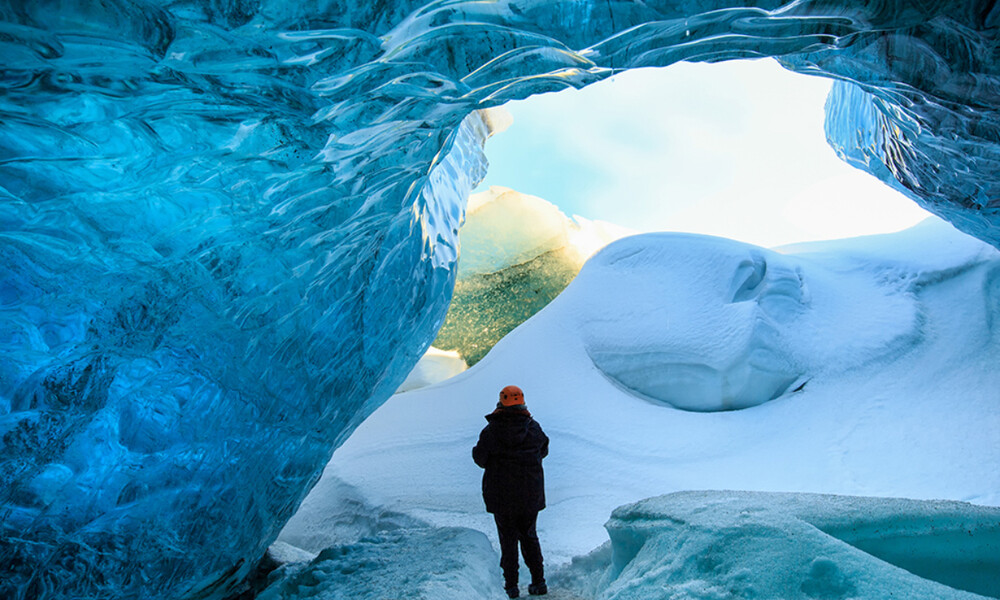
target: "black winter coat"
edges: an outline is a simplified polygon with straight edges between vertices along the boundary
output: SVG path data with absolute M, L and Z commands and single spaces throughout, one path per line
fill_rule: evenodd
M 545 508 L 544 480 L 542 460 L 548 453 L 549 440 L 539 425 L 523 407 L 500 408 L 485 417 L 489 424 L 482 430 L 478 442 L 472 451 L 474 462 L 485 470 L 482 483 L 482 489 L 487 512 L 510 514 L 536 512 Z

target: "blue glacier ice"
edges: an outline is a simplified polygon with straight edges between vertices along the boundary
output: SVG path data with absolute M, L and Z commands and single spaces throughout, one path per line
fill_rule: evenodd
M 435 335 L 452 293 L 465 196 L 483 174 L 485 126 L 474 110 L 568 86 L 581 87 L 627 68 L 772 56 L 792 70 L 839 79 L 828 105 L 827 138 L 841 155 L 972 234 L 1000 247 L 1000 90 L 997 48 L 1000 7 L 991 1 L 815 0 L 748 2 L 541 0 L 398 2 L 194 0 L 1 0 L 0 5 L 0 552 L 0 598 L 221 598 L 235 591 L 316 479 L 335 446 L 396 387 Z

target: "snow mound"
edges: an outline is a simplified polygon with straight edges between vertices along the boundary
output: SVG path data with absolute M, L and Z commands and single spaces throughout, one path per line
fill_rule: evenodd
M 865 262 L 838 273 L 822 263 L 786 255 L 726 239 L 697 235 L 664 233 L 629 237 L 611 244 L 592 259 L 581 272 L 566 301 L 580 326 L 582 340 L 596 367 L 614 383 L 632 395 L 686 410 L 707 411 L 738 409 L 758 405 L 800 388 L 816 374 L 896 356 L 920 339 L 919 311 L 904 281 L 889 285 L 864 271 Z
M 257 600 L 344 600 L 398 598 L 414 600 L 456 600 L 504 598 L 495 572 L 498 559 L 487 538 L 480 532 L 463 528 L 425 528 L 382 533 L 351 544 L 326 548 L 311 562 L 285 565 L 273 574 L 267 588 L 257 596 Z
M 763 256 L 771 273 L 762 279 L 765 289 L 778 266 L 801 269 L 806 299 L 788 314 L 796 327 L 785 326 L 780 349 L 810 376 L 802 390 L 739 411 L 693 412 L 643 398 L 611 380 L 591 359 L 596 344 L 612 345 L 594 334 L 601 326 L 616 343 L 623 341 L 616 324 L 642 340 L 643 328 L 635 326 L 663 300 L 631 283 L 627 273 L 604 279 L 587 273 L 596 263 L 639 241 L 652 243 L 645 256 L 660 256 L 663 269 L 669 271 L 674 243 L 657 236 L 634 237 L 609 247 L 550 305 L 509 334 L 476 366 L 438 385 L 396 395 L 364 422 L 336 453 L 304 506 L 323 500 L 326 479 L 337 477 L 389 512 L 404 513 L 432 525 L 473 527 L 495 540 L 495 525 L 484 509 L 480 491 L 481 472 L 469 454 L 501 387 L 513 383 L 523 388 L 528 407 L 550 437 L 550 455 L 545 461 L 547 509 L 539 515 L 538 526 L 547 564 L 558 565 L 591 550 L 608 538 L 603 525 L 615 507 L 669 492 L 696 489 L 734 489 L 958 500 L 1000 506 L 1000 414 L 996 389 L 1000 389 L 1000 252 L 949 228 L 927 238 L 927 228 L 894 236 L 842 242 L 852 249 L 849 255 L 837 254 L 832 247 L 784 256 L 711 238 L 690 242 L 717 257 L 719 268 L 677 266 L 697 277 L 684 296 L 664 283 L 650 283 L 672 294 L 664 309 L 705 319 L 699 330 L 709 335 L 720 317 L 706 307 L 704 316 L 683 303 L 726 297 L 740 262 L 732 253 Z M 892 252 L 893 238 L 924 247 L 911 261 Z M 624 284 L 635 286 L 633 295 L 619 293 Z M 655 278 L 657 269 L 636 264 Z M 717 299 L 716 310 L 733 308 Z M 605 299 L 618 293 L 617 303 Z
M 439 383 L 462 372 L 468 368 L 467 364 L 457 352 L 439 349 L 432 346 L 425 353 L 397 390 L 396 393 L 400 393 Z
M 611 553 L 600 549 L 590 561 L 578 561 L 571 569 L 593 570 L 594 561 L 610 561 L 602 577 L 584 594 L 604 600 L 644 599 L 653 597 L 683 600 L 726 598 L 792 598 L 828 600 L 902 598 L 910 600 L 969 599 L 1000 595 L 1000 509 L 953 502 L 820 495 L 735 492 L 680 492 L 617 508 L 606 526 L 611 539 Z M 565 575 L 560 580 L 575 581 Z
M 399 530 L 424 528 L 426 524 L 418 519 L 374 505 L 356 488 L 344 482 L 335 476 L 330 475 L 323 477 L 295 514 L 284 527 L 277 542 L 270 547 L 274 549 L 276 544 L 283 543 L 306 552 L 317 553 L 328 547 L 350 544 L 365 538 Z

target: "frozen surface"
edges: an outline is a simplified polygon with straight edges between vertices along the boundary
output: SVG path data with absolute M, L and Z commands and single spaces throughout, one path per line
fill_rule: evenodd
M 1000 358 L 1000 252 L 936 219 L 901 233 L 805 245 L 775 253 L 723 239 L 682 235 L 644 235 L 617 241 L 595 256 L 557 299 L 506 337 L 479 364 L 442 384 L 394 396 L 368 419 L 337 452 L 305 506 L 322 506 L 326 478 L 335 478 L 387 514 L 402 513 L 436 526 L 473 527 L 495 538 L 494 525 L 482 506 L 479 471 L 468 455 L 500 388 L 513 382 L 523 388 L 528 407 L 552 440 L 545 464 L 548 507 L 539 517 L 540 536 L 549 566 L 563 564 L 607 540 L 603 525 L 614 507 L 678 490 L 727 489 L 957 500 L 1000 506 L 1000 373 L 993 367 Z M 754 327 L 754 313 L 765 311 L 755 298 L 733 303 L 754 309 L 730 314 L 720 297 L 730 292 L 743 255 L 757 254 L 802 274 L 804 294 L 769 345 L 779 358 L 797 366 L 805 387 L 745 409 L 707 412 L 681 409 L 615 382 L 591 358 L 595 343 L 624 348 L 624 331 L 643 343 L 671 344 L 693 354 L 720 351 L 700 340 L 714 338 L 719 327 Z M 302 515 L 295 530 L 309 531 L 312 518 Z M 661 297 L 662 280 L 678 288 Z M 683 328 L 665 327 L 678 314 Z M 613 259 L 631 255 L 632 264 Z
M 575 224 L 554 205 L 540 198 L 505 188 L 495 186 L 486 191 L 471 195 L 468 202 L 465 222 L 460 232 L 462 254 L 459 264 L 458 278 L 494 273 L 513 266 L 528 262 L 546 253 L 562 249 L 570 245 L 570 240 Z M 588 256 L 579 256 L 580 267 Z
M 283 530 L 282 539 L 271 546 L 268 554 L 288 557 L 289 564 L 270 575 L 268 589 L 258 597 L 262 600 L 337 599 L 424 598 L 432 600 L 484 598 L 504 598 L 495 568 L 499 558 L 484 533 L 467 528 L 435 527 L 422 520 L 372 504 L 360 491 L 333 476 L 324 477 Z
M 307 552 L 318 553 L 328 547 L 353 543 L 365 538 L 403 529 L 416 529 L 427 525 L 419 519 L 372 504 L 358 489 L 345 483 L 333 475 L 323 477 L 282 531 L 280 543 L 286 543 Z
M 611 224 L 566 216 L 554 205 L 542 199 L 495 185 L 487 191 L 470 196 L 466 220 L 460 232 L 461 256 L 453 297 L 443 325 L 434 344 L 457 352 L 470 365 L 478 361 L 505 335 L 549 303 L 570 283 L 590 256 L 611 241 L 632 233 Z
M 456 375 L 469 367 L 457 352 L 442 350 L 431 346 L 420 359 L 397 390 L 399 393 L 438 383 Z
M 471 599 L 498 600 L 506 597 L 495 581 L 494 564 L 499 560 L 485 535 L 477 531 L 460 528 L 425 528 L 400 530 L 363 539 L 351 544 L 326 548 L 313 560 L 307 563 L 291 563 L 271 575 L 273 582 L 257 596 L 257 600 L 343 600 L 401 598 L 420 600 L 467 600 Z
M 664 234 L 657 237 L 638 236 L 625 239 L 599 255 L 588 264 L 585 279 L 580 283 L 589 306 L 580 308 L 596 318 L 580 318 L 584 345 L 595 366 L 614 382 L 633 394 L 682 409 L 707 411 L 743 408 L 772 400 L 807 379 L 807 362 L 794 353 L 793 331 L 803 331 L 801 321 L 808 316 L 815 287 L 799 265 L 780 255 L 741 244 L 703 236 Z M 899 327 L 904 333 L 910 324 L 904 307 L 888 307 L 881 313 L 903 308 Z M 871 295 L 881 296 L 875 285 Z
M 266 189 L 239 197 L 253 204 L 232 205 L 238 196 L 218 190 L 213 201 L 159 188 L 179 183 L 139 181 L 139 171 L 126 184 L 149 196 L 153 211 L 136 219 L 124 206 L 96 208 L 111 192 L 78 195 L 2 203 L 8 229 L 0 246 L 0 288 L 2 301 L 0 383 L 0 497 L 5 507 L 0 518 L 0 596 L 22 598 L 146 597 L 146 585 L 171 598 L 193 593 L 224 596 L 248 574 L 318 476 L 335 446 L 400 383 L 425 349 L 444 316 L 457 252 L 451 235 L 458 226 L 460 197 L 470 189 L 468 154 L 480 156 L 487 129 L 475 114 L 460 131 L 454 150 L 431 173 L 446 184 L 425 186 L 410 202 L 415 211 L 441 193 L 455 210 L 449 216 L 378 216 L 387 229 L 374 238 L 358 226 L 329 229 L 339 206 L 323 204 L 304 216 L 290 206 L 260 205 Z M 438 227 L 445 227 L 445 240 L 426 239 Z M 242 173 L 248 187 L 267 180 Z M 140 238 L 131 239 L 119 228 L 135 228 Z M 212 182 L 220 175 L 201 173 Z
M 743 4 L 563 2 L 545 0 L 345 2 L 115 0 L 53 3 L 0 1 L 0 121 L 0 466 L 0 595 L 22 598 L 220 597 L 247 573 L 315 480 L 334 447 L 395 389 L 435 336 L 451 291 L 464 198 L 485 167 L 479 147 L 487 125 L 471 112 L 532 94 L 597 81 L 622 68 L 773 55 L 793 69 L 858 83 L 834 93 L 827 135 L 840 153 L 968 231 L 997 245 L 997 24 L 1000 8 L 990 2 L 767 2 Z
M 845 600 L 849 598 L 869 600 L 896 598 L 936 600 L 1000 597 L 1000 509 L 953 502 L 820 495 L 737 492 L 680 492 L 617 508 L 606 525 L 612 545 L 577 563 L 558 579 L 582 588 L 585 596 L 605 600 L 638 600 L 658 597 L 685 600 L 724 598 L 761 598 Z

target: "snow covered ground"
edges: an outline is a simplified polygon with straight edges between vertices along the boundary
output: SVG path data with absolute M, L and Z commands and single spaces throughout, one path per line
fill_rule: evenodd
M 484 512 L 479 489 L 480 473 L 469 453 L 502 386 L 515 383 L 524 389 L 527 405 L 552 440 L 546 464 L 548 508 L 539 516 L 539 533 L 549 567 L 562 566 L 609 540 L 604 525 L 616 507 L 674 491 L 717 489 L 961 500 L 983 505 L 1000 505 L 1000 320 L 1000 252 L 933 219 L 902 233 L 796 246 L 775 252 L 722 239 L 678 234 L 654 234 L 625 238 L 597 254 L 556 301 L 508 335 L 475 367 L 437 385 L 398 394 L 372 415 L 333 456 L 326 473 L 278 539 L 313 552 L 398 526 L 472 528 L 496 542 L 492 518 Z

